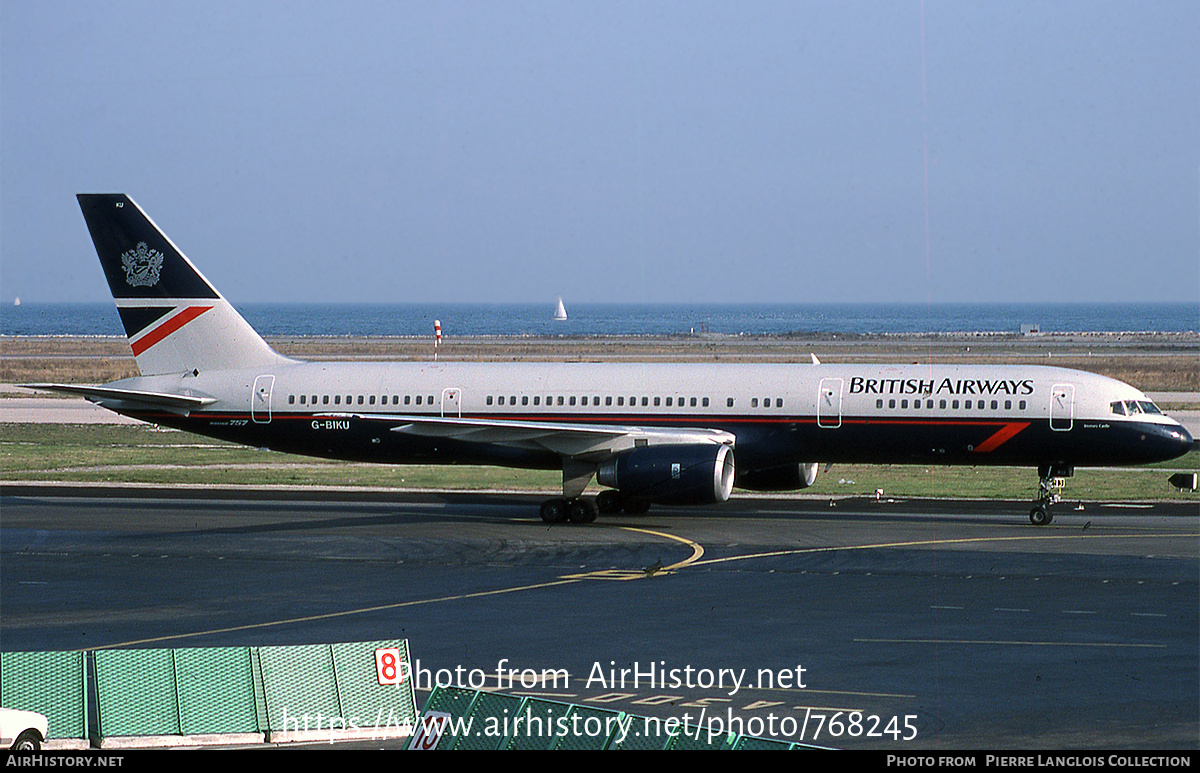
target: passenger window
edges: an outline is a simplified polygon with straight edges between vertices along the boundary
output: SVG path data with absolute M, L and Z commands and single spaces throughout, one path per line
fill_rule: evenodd
M 533 400 L 533 404 L 536 406 L 540 406 L 540 400 L 541 400 L 540 396 L 534 396 Z
M 559 395 L 557 399 L 557 403 L 560 407 L 564 405 L 564 396 Z
M 486 405 L 489 405 L 487 406 L 493 405 L 493 396 L 489 395 L 488 395 L 485 400 Z
M 415 401 L 416 405 L 421 405 L 422 403 L 422 397 L 421 395 L 417 395 Z
M 727 407 L 731 408 L 734 407 L 734 398 L 732 397 L 728 397 L 727 400 Z
M 375 402 L 375 396 L 371 395 L 369 399 L 369 404 L 374 406 Z M 361 403 L 361 399 L 360 397 L 360 401 Z
M 322 403 L 325 404 L 329 404 L 329 397 L 330 396 L 327 395 L 323 396 Z
M 576 397 L 574 396 L 570 396 L 569 400 L 569 404 L 572 406 L 576 406 Z
M 656 407 L 660 406 L 661 402 L 661 398 L 656 396 L 654 399 L 653 403 Z
M 778 408 L 782 408 L 783 406 L 783 399 L 781 398 L 776 398 L 776 407 Z
M 878 409 L 882 409 L 884 404 L 883 398 L 882 400 L 881 398 L 876 400 L 876 408 Z
M 405 395 L 404 398 L 404 404 L 408 406 L 411 402 L 411 396 L 409 395 Z
M 702 397 L 702 407 L 709 407 L 709 399 L 708 397 L 704 397 L 703 399 Z
M 642 396 L 641 400 L 641 404 L 644 408 L 648 405 L 648 397 L 646 396 Z
M 1021 410 L 1025 410 L 1026 408 L 1026 401 L 1022 400 L 1023 401 L 1020 401 L 1018 406 L 1020 411 Z
M 758 398 L 752 398 L 751 403 L 751 407 L 755 407 L 754 408 L 758 407 Z
M 672 404 L 672 397 L 667 397 L 666 400 L 666 406 L 671 408 Z
M 944 409 L 948 406 L 946 400 L 943 399 L 939 401 L 939 407 L 940 409 Z
M 341 397 L 340 395 L 336 395 L 334 399 L 334 403 L 340 405 L 341 401 Z
M 901 409 L 906 409 L 908 406 L 908 400 L 906 399 L 902 399 L 900 405 Z
M 529 403 L 529 397 L 524 395 L 522 397 L 522 402 L 521 404 L 526 407 Z
M 896 400 L 894 399 L 889 399 L 888 406 L 890 409 L 894 409 L 896 406 Z
M 1007 410 L 1011 410 L 1012 405 L 1012 401 L 1010 400 L 1006 400 L 1004 406 L 1006 411 Z

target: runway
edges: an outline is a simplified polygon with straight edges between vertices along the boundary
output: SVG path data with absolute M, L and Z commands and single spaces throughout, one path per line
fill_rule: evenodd
M 534 498 L 478 495 L 325 495 L 113 489 L 5 487 L 0 545 L 0 636 L 4 650 L 243 645 L 350 641 L 405 637 L 428 680 L 485 680 L 488 687 L 598 705 L 646 716 L 772 722 L 779 736 L 841 748 L 928 749 L 1196 748 L 1199 735 L 1198 517 L 1193 504 L 1060 509 L 1051 527 L 1032 528 L 1020 503 L 913 502 L 738 500 L 717 508 L 660 510 L 579 527 L 541 524 Z

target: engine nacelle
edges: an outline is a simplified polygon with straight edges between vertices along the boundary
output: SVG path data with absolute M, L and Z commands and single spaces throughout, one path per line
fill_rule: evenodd
M 668 505 L 707 504 L 726 501 L 732 491 L 735 474 L 733 453 L 729 446 L 714 444 L 646 446 L 623 452 L 601 465 L 597 473 L 597 483 L 617 489 L 626 498 Z
M 816 481 L 819 463 L 801 463 L 781 467 L 739 472 L 736 482 L 738 488 L 760 491 L 782 491 L 803 489 L 809 487 Z

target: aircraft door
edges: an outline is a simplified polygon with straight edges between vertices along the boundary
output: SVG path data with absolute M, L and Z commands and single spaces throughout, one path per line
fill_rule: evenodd
M 824 378 L 820 381 L 817 406 L 817 423 L 820 428 L 837 428 L 841 426 L 842 397 L 843 379 L 839 378 Z
M 275 377 L 271 374 L 256 377 L 251 397 L 251 418 L 254 423 L 265 424 L 271 422 L 271 400 Z
M 442 417 L 461 417 L 461 398 L 462 390 L 458 388 L 447 388 L 442 391 L 441 406 L 441 413 Z
M 1068 431 L 1073 427 L 1074 401 L 1074 384 L 1057 384 L 1052 387 L 1050 409 L 1050 417 L 1049 422 L 1051 430 L 1060 431 Z

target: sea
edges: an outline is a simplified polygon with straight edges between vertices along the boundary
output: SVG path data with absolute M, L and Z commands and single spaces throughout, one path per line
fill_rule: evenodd
M 345 336 L 432 336 L 435 320 L 440 321 L 443 337 L 468 336 L 663 336 L 706 333 L 716 335 L 791 335 L 824 334 L 869 335 L 948 333 L 1016 333 L 1029 324 L 1044 333 L 1146 332 L 1194 332 L 1200 330 L 1200 303 L 1094 304 L 678 304 L 654 305 L 602 304 L 567 304 L 568 320 L 553 320 L 555 304 L 244 304 L 236 309 L 264 336 L 340 337 Z M 0 306 L 0 336 L 124 336 L 114 304 L 25 304 Z

